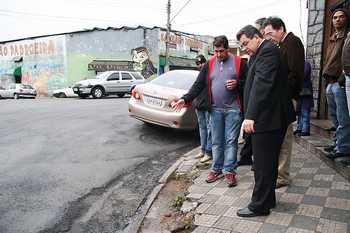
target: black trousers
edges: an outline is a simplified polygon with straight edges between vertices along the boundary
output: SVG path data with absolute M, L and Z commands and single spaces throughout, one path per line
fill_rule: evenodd
M 265 213 L 269 211 L 273 207 L 276 205 L 275 189 L 278 173 L 278 159 L 281 147 L 284 137 L 286 130 L 281 129 L 272 131 L 259 133 L 255 133 L 251 135 L 252 142 L 252 146 L 255 170 L 254 174 L 255 184 L 250 204 L 249 203 L 248 207 L 251 211 L 259 213 Z
M 251 134 L 248 134 L 244 133 L 244 138 L 245 142 L 241 150 L 240 155 L 240 161 L 243 162 L 252 162 L 252 147 L 251 138 Z

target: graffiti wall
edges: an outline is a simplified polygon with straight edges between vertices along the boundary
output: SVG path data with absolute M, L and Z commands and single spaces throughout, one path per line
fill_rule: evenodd
M 140 66 L 135 68 L 143 67 L 141 63 L 144 59 L 144 52 L 141 48 L 147 38 L 145 40 L 145 33 L 143 28 L 137 28 L 139 29 L 121 30 L 109 30 L 93 31 L 86 33 L 77 33 L 69 35 L 66 39 L 67 53 L 67 69 L 69 82 L 73 83 L 80 80 L 88 78 L 92 78 L 96 75 L 96 71 L 101 73 L 101 69 L 96 70 L 91 69 L 91 62 L 101 60 L 108 62 L 109 61 L 133 61 L 133 59 L 140 61 Z M 147 58 L 150 58 L 150 54 L 146 51 Z M 116 67 L 114 66 L 106 66 L 107 70 L 111 67 Z M 152 61 L 146 58 L 147 62 Z
M 36 89 L 39 96 L 46 96 L 50 95 L 52 91 L 60 87 L 65 86 L 67 82 L 65 64 L 65 36 L 53 36 L 55 37 L 36 38 L 38 39 L 24 40 L 0 44 L 0 85 L 4 85 L 10 82 L 12 77 L 14 83 L 14 77 L 13 75 L 16 68 L 21 67 L 22 75 L 21 82 L 32 84 Z
M 169 54 L 172 56 L 188 58 L 195 58 L 199 54 L 207 56 L 212 44 L 213 39 L 205 36 L 197 36 L 184 34 L 176 33 L 171 32 L 167 37 L 166 31 L 160 31 L 160 52 L 164 54 L 166 45 L 165 42 L 169 42 Z

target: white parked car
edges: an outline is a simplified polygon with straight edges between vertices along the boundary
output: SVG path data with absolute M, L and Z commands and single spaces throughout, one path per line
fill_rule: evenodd
M 53 96 L 57 98 L 65 98 L 74 97 L 78 97 L 78 95 L 74 93 L 74 92 L 72 87 L 68 87 L 66 88 L 58 89 L 53 91 Z
M 23 98 L 35 98 L 37 94 L 36 90 L 29 84 L 17 84 L 13 83 L 9 85 L 8 88 L 1 88 L 0 91 L 0 98 L 12 98 L 16 99 Z
M 101 98 L 108 95 L 115 94 L 119 97 L 123 97 L 127 93 L 131 93 L 132 89 L 138 84 L 141 84 L 145 82 L 144 78 L 141 74 L 137 72 L 121 71 L 107 71 L 101 73 L 97 75 L 95 79 L 91 79 L 83 80 L 78 82 L 73 86 L 73 90 L 75 94 L 76 94 L 81 98 L 85 98 L 91 95 L 95 98 Z

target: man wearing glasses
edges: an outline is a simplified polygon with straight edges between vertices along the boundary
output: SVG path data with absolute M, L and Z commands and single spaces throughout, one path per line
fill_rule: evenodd
M 287 90 L 287 85 L 288 71 L 285 62 L 283 62 L 282 55 L 278 47 L 268 40 L 264 40 L 262 35 L 253 25 L 248 25 L 240 30 L 237 34 L 237 39 L 245 51 L 251 56 L 249 69 L 244 90 L 244 107 L 245 113 L 242 127 L 245 133 L 251 134 L 252 146 L 255 170 L 254 173 L 255 184 L 251 200 L 248 206 L 237 211 L 237 215 L 241 217 L 251 217 L 270 214 L 270 209 L 276 206 L 275 189 L 278 171 L 278 157 L 286 130 L 289 124 L 295 120 L 295 112 L 294 112 L 291 98 L 284 94 Z

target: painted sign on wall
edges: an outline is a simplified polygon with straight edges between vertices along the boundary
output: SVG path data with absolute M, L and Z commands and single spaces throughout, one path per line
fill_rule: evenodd
M 36 89 L 39 96 L 47 96 L 54 90 L 66 85 L 67 80 L 66 76 L 65 61 L 65 36 L 54 36 L 56 37 L 37 38 L 37 39 L 12 42 L 0 45 L 0 79 L 13 75 L 15 69 L 18 67 L 22 67 L 22 83 L 28 83 L 33 85 Z M 19 57 L 23 57 L 20 62 L 15 62 Z

